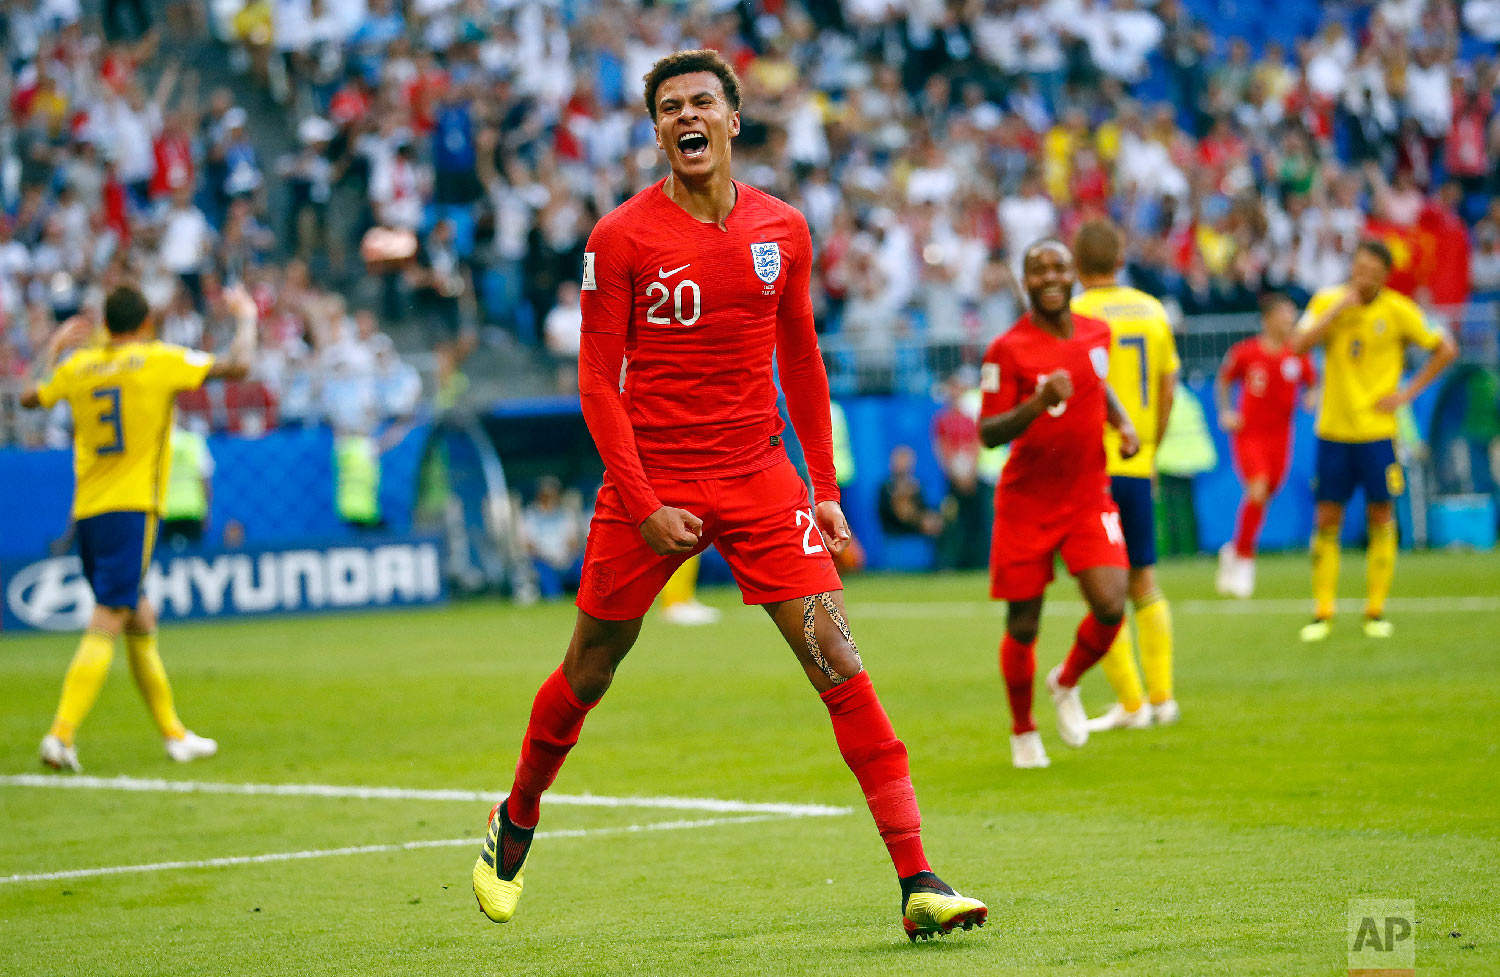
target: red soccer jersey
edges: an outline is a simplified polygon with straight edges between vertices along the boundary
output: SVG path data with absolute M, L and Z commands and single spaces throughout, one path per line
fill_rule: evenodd
M 1243 387 L 1240 402 L 1242 425 L 1239 437 L 1274 438 L 1289 436 L 1292 417 L 1296 409 L 1299 391 L 1317 383 L 1316 369 L 1307 355 L 1297 355 L 1288 345 L 1274 351 L 1266 348 L 1256 336 L 1235 344 L 1227 355 L 1220 375 L 1227 382 L 1239 381 Z
M 981 420 L 1006 412 L 1033 394 L 1043 376 L 1060 369 L 1068 370 L 1075 391 L 1071 397 L 1040 415 L 1013 443 L 997 494 L 997 518 L 1010 522 L 1022 521 L 1045 525 L 1070 517 L 1082 506 L 1095 505 L 1109 494 L 1103 434 L 1107 419 L 1106 383 L 1111 335 L 1107 323 L 1072 312 L 1073 336 L 1064 340 L 1034 325 L 1028 313 L 989 346 L 981 368 Z
M 801 439 L 817 501 L 839 499 L 833 464 L 827 381 L 814 329 L 809 287 L 813 253 L 807 224 L 795 207 L 754 188 L 736 182 L 737 198 L 723 229 L 695 219 L 665 194 L 662 180 L 631 198 L 600 221 L 589 237 L 584 260 L 580 375 L 586 418 L 611 476 L 638 522 L 660 506 L 648 484 L 651 475 L 680 479 L 719 478 L 764 470 L 784 457 L 772 364 L 774 353 L 792 421 Z M 626 361 L 622 396 L 611 398 L 619 389 L 619 348 Z M 614 415 L 622 403 L 627 425 Z

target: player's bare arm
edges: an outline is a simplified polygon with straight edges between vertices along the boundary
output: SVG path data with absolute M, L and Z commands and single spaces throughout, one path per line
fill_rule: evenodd
M 1411 402 L 1437 378 L 1457 358 L 1458 350 L 1455 339 L 1444 329 L 1439 344 L 1433 350 L 1422 367 L 1409 383 L 1395 392 L 1380 399 L 1375 405 L 1376 410 L 1390 413 Z
M 243 285 L 237 284 L 225 290 L 225 301 L 235 320 L 235 332 L 231 342 L 228 356 L 215 362 L 207 374 L 207 379 L 219 379 L 238 380 L 247 377 L 253 365 L 258 345 L 258 310 L 255 302 Z
M 986 449 L 1008 444 L 1020 437 L 1043 412 L 1069 398 L 1074 392 L 1070 374 L 1065 370 L 1057 370 L 1043 378 L 1032 395 L 1009 410 L 980 420 L 980 438 Z
M 96 323 L 84 313 L 71 317 L 52 333 L 44 347 L 42 355 L 33 363 L 20 403 L 23 408 L 39 408 L 41 403 L 37 388 L 40 384 L 55 368 L 63 353 L 83 344 L 93 332 Z
M 1156 422 L 1155 443 L 1160 444 L 1165 436 L 1175 399 L 1175 392 L 1179 373 L 1175 371 L 1161 376 L 1158 381 L 1158 400 L 1159 408 Z
M 1107 422 L 1119 432 L 1120 440 L 1119 450 L 1122 460 L 1134 457 L 1140 450 L 1139 436 L 1127 413 L 1112 388 L 1105 384 L 1104 388 L 1106 400 Z
M 1215 381 L 1215 398 L 1220 426 L 1226 433 L 1235 433 L 1243 426 L 1243 417 L 1234 407 L 1231 400 L 1231 381 L 1228 376 L 1229 362 L 1227 358 L 1225 363 L 1217 375 Z

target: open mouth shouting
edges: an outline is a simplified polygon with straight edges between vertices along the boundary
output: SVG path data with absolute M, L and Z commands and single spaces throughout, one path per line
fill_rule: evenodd
M 677 147 L 682 157 L 687 160 L 699 159 L 707 153 L 709 146 L 709 141 L 705 133 L 693 131 L 684 133 L 677 138 Z

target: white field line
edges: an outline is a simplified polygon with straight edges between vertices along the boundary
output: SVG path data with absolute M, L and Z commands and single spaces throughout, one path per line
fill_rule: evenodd
M 492 803 L 504 799 L 505 793 L 447 789 L 428 789 L 287 783 L 275 784 L 207 782 L 136 778 L 126 776 L 106 777 L 35 774 L 0 775 L 0 787 L 21 787 L 110 790 L 133 792 L 189 793 L 266 796 L 483 802 Z M 851 808 L 812 804 L 764 803 L 720 799 L 661 796 L 628 797 L 547 793 L 548 805 L 611 808 L 633 808 L 696 811 L 725 814 L 762 814 L 795 817 L 841 816 L 851 813 Z
M 1006 603 L 994 601 L 860 601 L 850 600 L 850 617 L 856 622 L 861 619 L 903 619 L 940 620 L 946 618 L 1003 618 L 1006 612 Z M 1184 600 L 1171 602 L 1172 613 L 1191 615 L 1287 615 L 1310 616 L 1312 608 L 1311 598 L 1261 599 Z M 1500 596 L 1468 596 L 1464 597 L 1393 597 L 1386 602 L 1388 612 L 1409 614 L 1500 613 Z M 1078 600 L 1054 600 L 1044 604 L 1044 613 L 1071 616 L 1082 613 L 1086 606 Z M 1362 599 L 1346 598 L 1337 603 L 1341 612 L 1354 613 L 1362 611 L 1364 605 Z
M 450 839 L 414 841 L 394 844 L 380 844 L 202 859 L 101 867 L 49 872 L 0 876 L 0 885 L 17 883 L 223 867 L 304 860 L 327 857 L 412 851 L 433 848 L 460 847 L 480 844 L 481 838 Z M 690 829 L 732 824 L 742 824 L 785 819 L 800 815 L 759 814 L 753 815 L 650 823 L 588 829 L 568 829 L 536 832 L 536 839 L 575 838 Z

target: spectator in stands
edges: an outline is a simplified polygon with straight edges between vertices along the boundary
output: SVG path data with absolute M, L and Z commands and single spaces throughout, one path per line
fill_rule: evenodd
M 1010 260 L 1013 277 L 1019 281 L 1023 252 L 1029 245 L 1058 232 L 1058 210 L 1045 191 L 1041 172 L 1033 169 L 1024 176 L 1016 195 L 1003 199 L 999 206 L 998 217 L 1004 235 L 1005 247 Z
M 374 352 L 376 364 L 376 390 L 380 414 L 384 418 L 402 421 L 411 419 L 417 412 L 422 392 L 421 380 L 416 368 L 399 357 L 389 336 L 377 333 L 371 338 L 370 345 Z M 374 316 L 366 311 L 357 314 L 373 323 Z
M 1474 238 L 1475 244 L 1471 262 L 1473 287 L 1477 297 L 1482 297 L 1492 301 L 1500 300 L 1500 227 L 1493 222 L 1482 222 L 1476 229 Z
M 414 292 L 414 303 L 429 333 L 437 359 L 437 386 L 440 397 L 456 395 L 453 388 L 459 367 L 475 347 L 476 339 L 464 319 L 464 299 L 471 291 L 468 271 L 459 254 L 452 220 L 445 218 L 436 222 L 418 250 L 408 278 Z
M 946 481 L 946 493 L 941 508 L 944 525 L 939 542 L 939 566 L 952 569 L 979 569 L 987 564 L 989 553 L 989 530 L 983 486 L 979 479 L 979 456 L 981 448 L 977 420 L 965 409 L 964 398 L 973 385 L 961 370 L 953 374 L 943 385 L 944 405 L 934 417 L 932 432 L 934 450 Z
M 557 302 L 547 315 L 544 324 L 544 335 L 547 350 L 556 361 L 558 391 L 564 393 L 576 392 L 582 321 L 580 288 L 577 282 L 567 281 L 559 284 Z
M 887 536 L 921 536 L 935 538 L 943 531 L 943 516 L 929 505 L 923 494 L 922 487 L 915 474 L 916 454 L 910 446 L 898 445 L 890 452 L 889 473 L 879 490 L 879 516 L 882 529 Z
M 537 583 L 543 599 L 554 600 L 561 596 L 565 588 L 572 590 L 577 588 L 582 569 L 582 522 L 577 495 L 572 492 L 572 498 L 565 498 L 560 482 L 555 477 L 547 476 L 539 480 L 534 500 L 524 509 L 521 522 L 527 550 L 537 574 Z
M 191 188 L 181 187 L 174 195 L 171 208 L 162 221 L 159 250 L 159 260 L 165 269 L 178 277 L 191 299 L 194 308 L 201 308 L 203 303 L 203 289 L 202 276 L 214 245 L 214 232 L 203 212 L 193 203 Z

